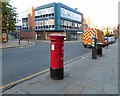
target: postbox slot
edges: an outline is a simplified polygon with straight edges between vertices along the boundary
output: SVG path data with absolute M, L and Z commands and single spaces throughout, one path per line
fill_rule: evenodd
M 51 40 L 51 42 L 55 42 L 57 40 Z

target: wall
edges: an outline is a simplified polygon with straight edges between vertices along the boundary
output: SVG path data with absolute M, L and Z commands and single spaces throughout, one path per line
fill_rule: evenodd
M 35 39 L 36 34 L 33 30 L 32 32 L 21 32 L 20 37 L 22 39 L 29 39 L 27 38 L 31 39 Z

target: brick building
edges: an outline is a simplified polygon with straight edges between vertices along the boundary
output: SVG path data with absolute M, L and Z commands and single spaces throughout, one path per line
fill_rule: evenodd
M 27 38 L 31 39 L 35 39 L 36 35 L 35 30 L 35 14 L 34 7 L 31 8 L 24 12 L 23 12 L 22 16 L 23 14 L 22 19 L 22 28 L 20 36 L 21 35 L 20 37 L 23 39 L 29 39 Z

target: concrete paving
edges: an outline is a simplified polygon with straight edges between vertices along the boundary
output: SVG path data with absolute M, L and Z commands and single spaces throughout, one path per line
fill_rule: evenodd
M 8 42 L 4 43 L 0 43 L 0 49 L 11 48 L 24 47 L 29 46 L 34 44 L 34 42 L 29 41 L 29 42 L 25 40 L 20 40 L 20 44 L 19 46 L 19 42 L 16 38 L 16 40 L 9 40 Z
M 62 80 L 52 80 L 50 77 L 50 73 L 49 71 L 42 74 L 34 78 L 23 82 L 8 90 L 2 93 L 5 94 L 118 94 L 118 42 L 115 43 L 108 46 L 110 47 L 108 48 L 105 47 L 103 50 L 103 56 L 101 57 L 98 56 L 97 59 L 92 59 L 91 53 L 82 57 L 83 58 L 78 58 L 77 60 L 70 62 L 64 65 L 64 79 Z

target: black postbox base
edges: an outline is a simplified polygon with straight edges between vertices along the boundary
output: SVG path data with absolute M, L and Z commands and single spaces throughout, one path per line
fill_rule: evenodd
M 97 50 L 94 46 L 92 49 L 92 59 L 97 59 Z
M 102 48 L 97 48 L 97 55 L 102 56 Z
M 62 80 L 64 77 L 64 69 L 63 68 L 57 69 L 56 69 L 50 67 L 50 77 L 54 80 Z

